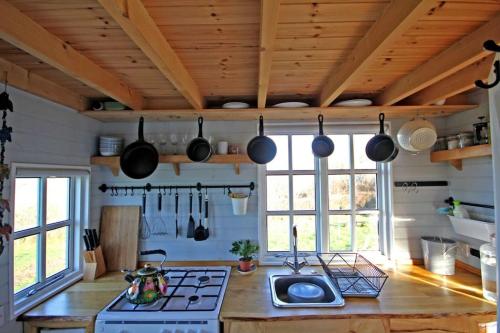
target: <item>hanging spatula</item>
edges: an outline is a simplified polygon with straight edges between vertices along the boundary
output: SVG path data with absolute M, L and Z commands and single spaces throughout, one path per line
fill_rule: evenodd
M 194 236 L 195 225 L 195 221 L 192 214 L 193 195 L 194 194 L 190 193 L 189 198 L 190 213 L 187 231 L 187 238 L 193 238 Z

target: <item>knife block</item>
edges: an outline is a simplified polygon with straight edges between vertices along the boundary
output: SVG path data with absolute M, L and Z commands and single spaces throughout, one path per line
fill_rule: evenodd
M 88 281 L 90 280 L 94 280 L 105 273 L 106 273 L 106 266 L 101 246 L 98 247 L 91 251 L 84 251 L 83 255 L 84 259 L 84 266 L 83 279 Z

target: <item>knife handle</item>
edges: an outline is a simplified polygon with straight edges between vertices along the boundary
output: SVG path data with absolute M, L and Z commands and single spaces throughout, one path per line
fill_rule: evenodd
M 200 220 L 201 220 L 202 212 L 202 194 L 200 191 L 198 194 L 199 211 Z
M 177 192 L 175 195 L 175 211 L 176 215 L 178 214 L 178 210 L 179 196 Z

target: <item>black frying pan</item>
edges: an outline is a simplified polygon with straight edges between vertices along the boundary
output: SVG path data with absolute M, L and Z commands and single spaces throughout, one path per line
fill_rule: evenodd
M 199 130 L 198 137 L 193 139 L 189 144 L 187 148 L 186 153 L 189 159 L 195 162 L 205 162 L 209 160 L 213 152 L 210 144 L 207 140 L 203 138 L 202 130 L 203 122 L 203 118 L 199 116 L 198 120 Z
M 248 143 L 247 148 L 247 153 L 250 159 L 254 162 L 258 164 L 266 164 L 273 160 L 276 154 L 277 150 L 276 146 L 273 140 L 268 137 L 264 136 L 264 129 L 263 118 L 262 114 L 259 118 L 259 135 L 255 137 Z
M 385 134 L 384 129 L 384 122 L 385 116 L 384 112 L 379 114 L 380 129 L 380 133 L 369 140 L 369 142 L 367 143 L 365 151 L 369 159 L 376 162 L 389 162 L 393 160 L 397 155 L 399 151 L 394 142 L 390 136 Z
M 138 140 L 130 144 L 125 148 L 120 157 L 120 166 L 122 171 L 130 178 L 139 179 L 146 178 L 154 172 L 158 165 L 159 161 L 159 156 L 157 151 L 153 145 L 145 141 L 143 132 L 144 118 L 140 116 L 138 135 Z
M 312 143 L 312 150 L 314 155 L 320 158 L 329 156 L 333 153 L 334 149 L 334 144 L 332 140 L 327 136 L 323 135 L 323 115 L 318 115 L 319 127 L 319 135 L 315 137 Z

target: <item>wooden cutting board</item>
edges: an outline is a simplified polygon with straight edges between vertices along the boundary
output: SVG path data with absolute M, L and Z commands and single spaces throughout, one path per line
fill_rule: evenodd
M 137 268 L 138 250 L 138 240 L 139 226 L 141 210 L 141 206 L 103 206 L 101 211 L 100 232 L 100 241 L 106 263 L 107 271 L 119 271 L 123 269 L 131 269 L 135 270 Z

